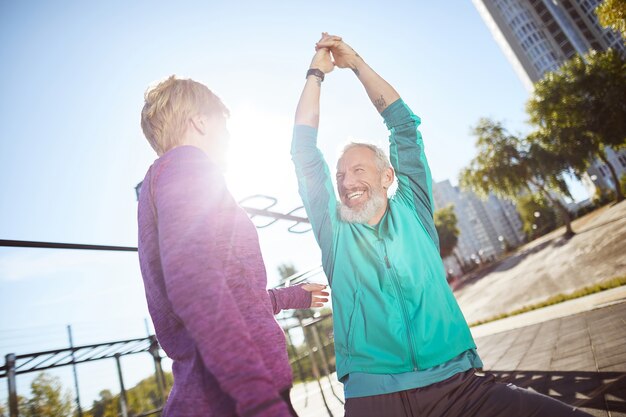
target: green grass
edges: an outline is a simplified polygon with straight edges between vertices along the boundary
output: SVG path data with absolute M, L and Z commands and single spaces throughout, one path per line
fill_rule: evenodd
M 476 326 L 498 320 L 517 315 L 570 300 L 618 287 L 626 285 L 626 276 L 618 277 L 590 286 L 585 287 L 568 294 L 558 294 L 549 298 L 542 302 L 522 307 L 507 313 L 503 313 L 489 318 L 471 323 L 470 327 Z

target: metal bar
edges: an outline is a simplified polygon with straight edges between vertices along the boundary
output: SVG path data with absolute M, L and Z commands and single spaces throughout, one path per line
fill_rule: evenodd
M 54 358 L 58 354 L 54 354 L 50 356 L 49 356 L 43 360 L 37 363 L 37 364 L 30 368 L 28 369 L 42 369 L 40 368 L 44 363 L 48 362 Z M 22 365 L 17 366 L 17 368 L 18 372 L 22 366 Z M 54 363 L 54 365 L 58 364 L 58 361 Z M 64 352 L 60 352 L 58 353 L 62 353 Z
M 74 358 L 75 361 L 82 358 L 84 356 L 88 354 L 93 352 L 93 351 L 98 348 L 95 347 L 91 347 L 93 348 L 89 348 L 85 349 L 85 351 L 78 355 Z
M 18 406 L 17 394 L 16 387 L 16 378 L 15 363 L 16 359 L 15 354 L 10 353 L 5 356 L 6 365 L 7 369 L 8 381 L 9 405 L 10 417 L 19 417 Z
M 165 403 L 166 396 L 165 395 L 165 380 L 163 372 L 161 365 L 161 357 L 159 353 L 159 347 L 158 342 L 155 336 L 151 336 L 151 343 L 149 351 L 153 358 L 155 370 L 155 377 L 157 385 L 159 392 L 160 406 L 163 407 Z
M 144 338 L 137 338 L 103 343 L 87 345 L 76 346 L 74 350 L 80 350 L 88 348 L 94 348 L 107 346 L 109 347 L 118 344 L 127 344 L 133 342 L 148 340 L 145 336 Z M 20 359 L 29 358 L 33 356 L 38 356 L 46 354 L 55 354 L 63 352 L 68 351 L 68 348 L 64 348 L 62 349 L 58 349 L 46 351 L 24 354 L 16 356 L 16 359 Z
M 249 214 L 257 216 L 269 217 L 282 220 L 289 220 L 304 223 L 310 223 L 308 218 L 304 217 L 287 214 L 280 213 L 268 210 L 249 207 L 243 207 Z
M 125 344 L 133 342 L 148 340 L 145 336 L 144 338 L 137 338 L 118 341 L 101 343 L 97 344 L 76 346 L 75 349 L 80 350 L 88 348 L 94 348 L 108 346 L 112 346 L 118 344 Z M 35 356 L 39 356 L 49 354 L 56 354 L 68 351 L 68 348 L 61 348 L 63 349 L 58 349 L 31 353 L 18 355 L 16 356 L 16 360 L 28 358 Z
M 322 365 L 327 379 L 329 383 L 330 389 L 333 395 L 340 403 L 344 404 L 343 400 L 335 393 L 330 375 L 330 370 L 327 357 L 324 348 L 325 347 L 322 343 L 317 328 L 317 323 L 321 322 L 321 320 L 314 324 L 311 328 L 315 344 L 316 344 L 320 353 L 322 360 Z
M 315 357 L 314 350 L 311 346 L 311 343 L 302 323 L 302 319 L 300 316 L 300 311 L 296 311 L 295 315 L 298 319 L 303 329 L 305 343 L 310 354 L 310 358 L 314 377 L 317 381 L 321 396 L 327 412 L 330 417 L 334 417 L 332 412 L 327 402 L 321 383 L 321 378 L 318 366 Z
M 79 388 L 77 372 L 74 353 L 75 353 L 73 342 L 72 332 L 71 325 L 68 325 L 67 328 L 68 332 L 68 336 L 71 350 L 71 364 L 72 364 L 74 380 L 76 393 L 76 397 L 75 399 L 77 407 L 78 417 L 83 417 L 82 410 L 80 399 Z
M 137 415 L 134 417 L 145 417 L 156 414 L 162 412 L 162 407 L 154 410 L 148 411 Z
M 308 388 L 306 383 L 303 369 L 301 364 L 299 360 L 297 359 L 298 357 L 297 351 L 291 337 L 289 329 L 285 331 L 287 336 L 289 345 L 291 349 L 295 362 L 298 373 L 299 379 L 304 383 L 305 393 L 305 407 L 308 406 L 308 401 L 309 397 Z
M 38 368 L 34 368 L 20 371 L 16 370 L 15 374 L 18 375 L 50 369 L 66 366 L 69 364 L 64 363 L 62 364 L 54 364 L 47 366 Z M 90 362 L 98 360 L 110 359 L 114 357 L 114 354 L 109 356 L 82 360 L 78 360 L 74 363 L 78 364 Z M 124 356 L 146 352 L 147 352 L 147 349 L 142 351 L 132 352 L 127 354 L 122 356 Z M 2 377 L 0 374 L 0 378 Z
M 121 413 L 122 417 L 128 417 L 127 402 L 126 390 L 124 385 L 122 372 L 120 358 L 121 355 L 115 353 L 115 357 L 120 385 L 121 390 L 120 393 L 120 401 Z
M 94 250 L 111 251 L 119 251 L 136 252 L 138 248 L 134 247 L 101 245 L 77 244 L 46 242 L 32 241 L 10 240 L 4 240 L 0 239 L 0 247 L 18 247 L 39 248 L 62 249 Z
M 109 345 L 106 345 L 97 347 L 91 349 L 91 356 L 87 357 L 87 359 L 104 358 L 111 358 L 115 352 L 116 347 L 113 343 Z M 82 353 L 80 357 L 84 356 Z

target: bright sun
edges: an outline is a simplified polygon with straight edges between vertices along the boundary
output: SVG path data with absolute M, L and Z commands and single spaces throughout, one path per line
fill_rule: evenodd
M 231 192 L 237 200 L 256 194 L 269 194 L 277 197 L 286 189 L 295 187 L 296 181 L 289 151 L 290 147 L 292 127 L 292 120 L 290 116 L 261 110 L 250 104 L 245 104 L 232 109 L 228 126 L 231 137 L 228 153 L 226 179 Z

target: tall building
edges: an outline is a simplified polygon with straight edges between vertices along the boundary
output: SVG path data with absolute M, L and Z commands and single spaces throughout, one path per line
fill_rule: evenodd
M 583 54 L 591 50 L 604 50 L 612 48 L 626 52 L 623 39 L 618 33 L 601 27 L 594 11 L 602 0 L 472 0 L 499 45 L 528 90 L 530 91 L 534 82 L 539 80 L 546 72 L 555 70 L 565 61 L 578 54 Z
M 433 197 L 436 209 L 440 209 L 453 204 L 457 220 L 457 226 L 460 231 L 454 257 L 450 257 L 444 261 L 447 270 L 456 275 L 460 275 L 460 266 L 458 261 L 466 263 L 491 259 L 504 252 L 506 245 L 517 246 L 523 243 L 525 238 L 522 228 L 522 222 L 513 203 L 491 195 L 484 201 L 471 192 L 461 192 L 458 187 L 452 186 L 449 180 L 433 183 Z
M 623 37 L 617 32 L 603 28 L 599 24 L 594 10 L 603 0 L 472 0 L 492 34 L 528 90 L 532 90 L 534 82 L 538 81 L 547 72 L 555 70 L 565 61 L 579 54 L 583 54 L 591 50 L 605 50 L 612 47 L 626 55 L 626 48 Z M 614 182 L 606 165 L 602 161 L 596 160 L 581 180 L 592 197 L 598 188 L 612 190 Z M 607 157 L 616 171 L 619 178 L 626 173 L 626 150 L 617 150 L 607 149 Z
M 591 165 L 584 176 L 581 178 L 582 182 L 589 194 L 593 196 L 598 188 L 605 190 L 615 190 L 615 183 L 609 169 L 605 163 L 598 159 L 596 159 Z M 606 148 L 606 152 L 607 158 L 616 171 L 616 174 L 619 180 L 626 174 L 626 150 L 615 150 L 611 148 Z

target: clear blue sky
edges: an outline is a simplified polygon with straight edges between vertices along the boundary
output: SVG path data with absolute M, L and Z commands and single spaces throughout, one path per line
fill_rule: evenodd
M 237 199 L 259 193 L 275 196 L 280 202 L 277 208 L 288 211 L 300 204 L 289 155 L 292 118 L 316 40 L 322 30 L 343 36 L 377 72 L 391 82 L 423 121 L 422 131 L 435 180 L 456 179 L 459 170 L 474 156 L 474 139 L 468 129 L 483 115 L 503 121 L 513 132 L 525 132 L 525 90 L 470 2 L 394 1 L 360 1 L 325 3 L 269 1 L 206 2 L 176 1 L 45 2 L 8 0 L 0 2 L 0 238 L 60 242 L 136 246 L 136 205 L 134 189 L 155 157 L 138 126 L 144 91 L 150 83 L 173 74 L 203 81 L 220 96 L 231 110 L 231 161 L 228 180 Z M 148 316 L 135 254 L 0 248 L 0 356 L 10 352 L 23 353 L 66 346 L 66 324 L 73 324 L 77 345 L 145 335 L 143 318 Z M 335 70 L 323 84 L 320 144 L 332 167 L 341 144 L 350 139 L 386 142 L 386 129 L 352 72 Z M 270 284 L 277 281 L 276 266 L 291 261 L 300 269 L 315 267 L 321 261 L 312 234 L 294 235 L 286 232 L 287 223 L 259 231 Z M 112 362 L 99 367 L 79 367 L 83 404 L 87 407 L 102 388 L 118 389 Z M 150 364 L 134 365 L 128 361 L 127 386 L 151 372 Z M 19 377 L 18 391 L 26 395 L 30 377 Z M 0 381 L 0 400 L 6 399 L 6 380 Z

